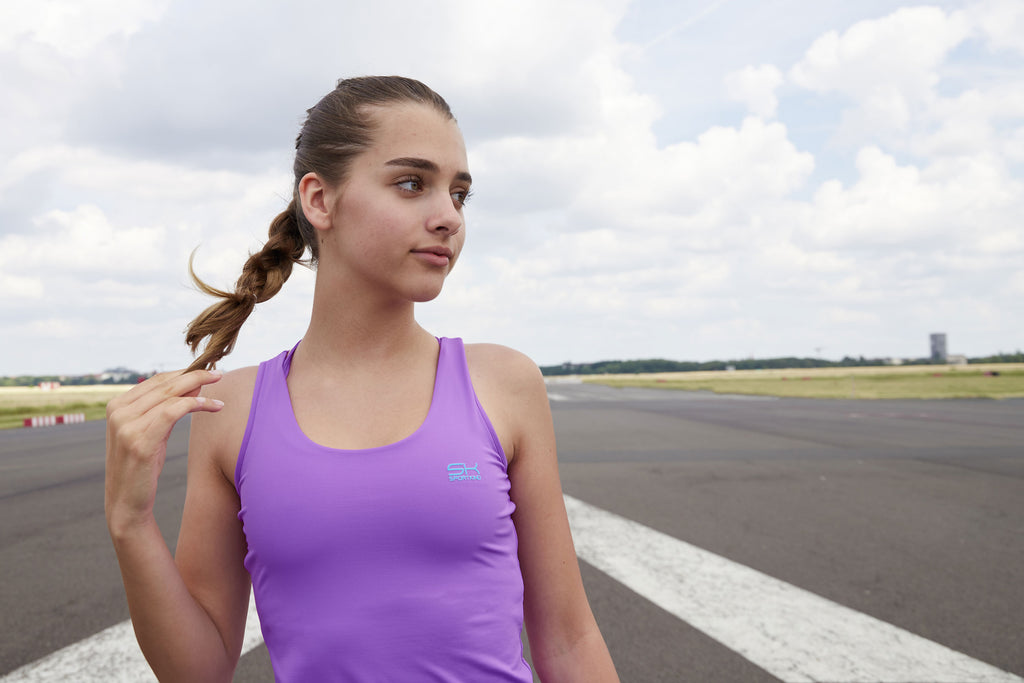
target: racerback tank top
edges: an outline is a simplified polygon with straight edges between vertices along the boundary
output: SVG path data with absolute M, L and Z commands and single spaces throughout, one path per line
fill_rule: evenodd
M 520 571 L 505 457 L 496 435 L 473 390 L 461 340 L 441 338 L 432 401 L 426 419 L 413 434 L 393 444 L 364 450 L 332 449 L 313 442 L 301 431 L 293 413 L 286 381 L 294 349 L 260 365 L 235 476 L 247 549 L 244 563 L 251 576 L 260 622 L 277 680 L 283 683 L 315 681 L 533 681 L 521 647 L 523 585 Z

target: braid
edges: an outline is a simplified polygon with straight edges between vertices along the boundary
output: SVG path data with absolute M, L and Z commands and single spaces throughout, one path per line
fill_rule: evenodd
M 287 209 L 277 216 L 271 224 L 268 241 L 258 253 L 250 255 L 232 293 L 209 287 L 196 275 L 189 259 L 189 273 L 199 290 L 221 300 L 206 309 L 189 324 L 186 333 L 186 343 L 195 355 L 203 340 L 209 338 L 204 348 L 188 369 L 211 368 L 233 349 L 240 329 L 255 305 L 274 296 L 288 278 L 295 263 L 312 266 L 317 263 L 319 255 L 317 231 L 303 215 L 297 191 L 301 178 L 312 172 L 328 184 L 337 185 L 344 180 L 353 159 L 371 145 L 376 127 L 374 109 L 394 104 L 416 103 L 431 107 L 450 120 L 455 119 L 443 98 L 421 82 L 397 76 L 371 77 L 339 80 L 335 89 L 307 111 L 307 117 L 296 139 L 293 198 Z M 310 250 L 310 261 L 302 261 L 306 247 Z
M 195 355 L 203 339 L 210 337 L 203 350 L 187 369 L 213 369 L 218 361 L 232 351 L 242 325 L 252 312 L 256 303 L 264 302 L 277 294 L 290 275 L 294 264 L 303 262 L 306 245 L 299 230 L 296 214 L 296 202 L 294 198 L 289 206 L 274 219 L 270 226 L 268 239 L 261 250 L 248 258 L 236 283 L 234 292 L 227 292 L 212 287 L 201 280 L 193 269 L 194 252 L 189 261 L 189 273 L 197 288 L 204 293 L 220 299 L 197 316 L 189 325 L 186 332 L 186 343 Z

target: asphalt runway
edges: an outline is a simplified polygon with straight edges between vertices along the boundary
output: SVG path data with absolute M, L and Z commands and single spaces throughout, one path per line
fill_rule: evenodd
M 554 383 L 549 385 L 558 436 L 563 488 L 568 495 L 704 550 L 1008 672 L 1009 681 L 1024 674 L 1024 401 L 826 401 L 750 398 Z M 127 611 L 103 516 L 103 422 L 0 432 L 0 633 L 0 677 L 127 619 Z M 735 640 L 713 637 L 585 562 L 581 565 L 591 602 L 623 681 L 796 681 L 771 674 L 740 653 Z M 186 424 L 175 429 L 158 499 L 158 519 L 173 547 L 184 494 Z M 264 647 L 243 656 L 235 681 L 273 681 Z

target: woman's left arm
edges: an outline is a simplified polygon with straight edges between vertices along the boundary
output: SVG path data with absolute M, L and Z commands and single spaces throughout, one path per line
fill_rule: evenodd
M 485 404 L 502 439 L 509 463 L 510 493 L 516 508 L 513 518 L 519 542 L 519 558 L 525 587 L 524 614 L 533 663 L 542 681 L 577 681 L 591 683 L 619 680 L 615 669 L 586 597 L 572 540 L 560 483 L 552 418 L 543 378 L 536 365 L 528 357 L 503 347 L 490 347 L 483 355 L 496 356 L 481 364 L 489 369 L 481 373 L 479 394 L 487 394 Z

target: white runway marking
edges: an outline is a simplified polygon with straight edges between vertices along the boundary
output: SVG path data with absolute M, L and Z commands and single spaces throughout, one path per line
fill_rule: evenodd
M 57 651 L 44 658 L 16 670 L 0 678 L 0 683 L 54 683 L 58 682 L 89 683 L 148 683 L 157 681 L 138 647 L 130 621 L 125 621 L 104 630 L 86 639 Z M 263 641 L 253 600 L 250 597 L 250 602 L 242 650 L 243 654 L 259 646 Z
M 921 683 L 1024 683 L 1024 679 L 973 659 L 955 651 L 627 519 L 565 495 L 578 557 L 787 683 Z M 135 683 L 156 681 L 138 648 L 130 622 L 123 622 L 1 677 L 0 683 Z M 263 643 L 254 605 L 251 599 L 242 654 Z
M 578 556 L 592 565 L 787 683 L 920 683 L 1024 683 L 1024 679 L 968 657 L 953 650 L 676 539 L 570 497 L 565 497 Z

